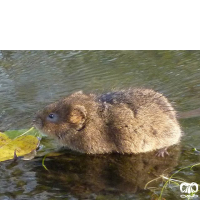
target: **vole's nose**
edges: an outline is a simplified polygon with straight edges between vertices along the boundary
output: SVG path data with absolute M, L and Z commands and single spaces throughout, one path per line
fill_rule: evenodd
M 34 117 L 32 121 L 32 123 L 35 123 L 36 121 L 36 117 Z
M 32 120 L 32 123 L 36 123 L 37 119 L 37 114 L 35 114 Z
M 32 123 L 35 128 L 40 128 L 38 129 L 42 128 L 43 125 L 42 120 L 37 114 L 33 117 Z

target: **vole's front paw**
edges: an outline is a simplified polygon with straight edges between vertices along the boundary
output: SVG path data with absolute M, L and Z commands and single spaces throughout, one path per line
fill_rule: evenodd
M 169 153 L 167 151 L 167 147 L 166 147 L 159 149 L 155 155 L 159 157 L 164 157 L 165 155 L 169 155 Z

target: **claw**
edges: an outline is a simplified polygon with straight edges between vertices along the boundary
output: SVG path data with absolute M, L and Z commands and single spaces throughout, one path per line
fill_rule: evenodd
M 165 155 L 169 155 L 169 153 L 167 151 L 167 147 L 165 147 L 163 148 L 158 150 L 158 151 L 155 155 L 159 157 L 164 157 Z

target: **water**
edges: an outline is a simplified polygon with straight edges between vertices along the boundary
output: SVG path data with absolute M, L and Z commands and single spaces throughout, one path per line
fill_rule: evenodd
M 31 121 L 35 112 L 44 106 L 76 91 L 92 92 L 99 93 L 106 92 L 114 88 L 118 89 L 132 87 L 144 87 L 151 88 L 163 93 L 173 104 L 178 112 L 191 110 L 200 108 L 200 51 L 0 51 L 0 130 L 31 128 Z M 168 168 L 166 175 L 174 172 L 181 167 L 194 164 L 200 161 L 199 152 L 192 151 L 193 147 L 200 151 L 200 140 L 199 135 L 200 117 L 180 119 L 181 126 L 185 133 L 178 150 L 172 152 L 168 158 L 162 159 L 155 158 L 151 153 L 137 156 L 106 155 L 98 156 L 92 156 L 80 155 L 70 151 L 64 156 L 47 158 L 45 162 L 50 172 L 46 171 L 42 166 L 42 158 L 36 158 L 30 161 L 19 161 L 15 163 L 8 161 L 0 163 L 0 199 L 57 199 L 61 198 L 72 199 L 155 199 L 163 184 L 161 179 L 152 184 L 159 189 L 154 193 L 150 190 L 143 190 L 146 183 L 160 175 Z M 187 182 L 196 182 L 200 184 L 199 166 L 191 170 L 183 170 L 176 177 L 183 178 Z M 167 199 L 180 199 L 181 193 L 179 187 L 165 189 L 163 197 Z

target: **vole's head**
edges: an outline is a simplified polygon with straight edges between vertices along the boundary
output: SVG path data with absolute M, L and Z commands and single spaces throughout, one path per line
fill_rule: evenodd
M 61 140 L 61 142 L 69 137 L 73 137 L 73 135 L 84 128 L 87 117 L 87 113 L 86 109 L 84 105 L 79 103 L 75 100 L 81 95 L 75 95 L 70 98 L 63 99 L 47 106 L 42 110 L 37 113 L 33 121 L 35 127 L 44 133 L 60 140 Z

